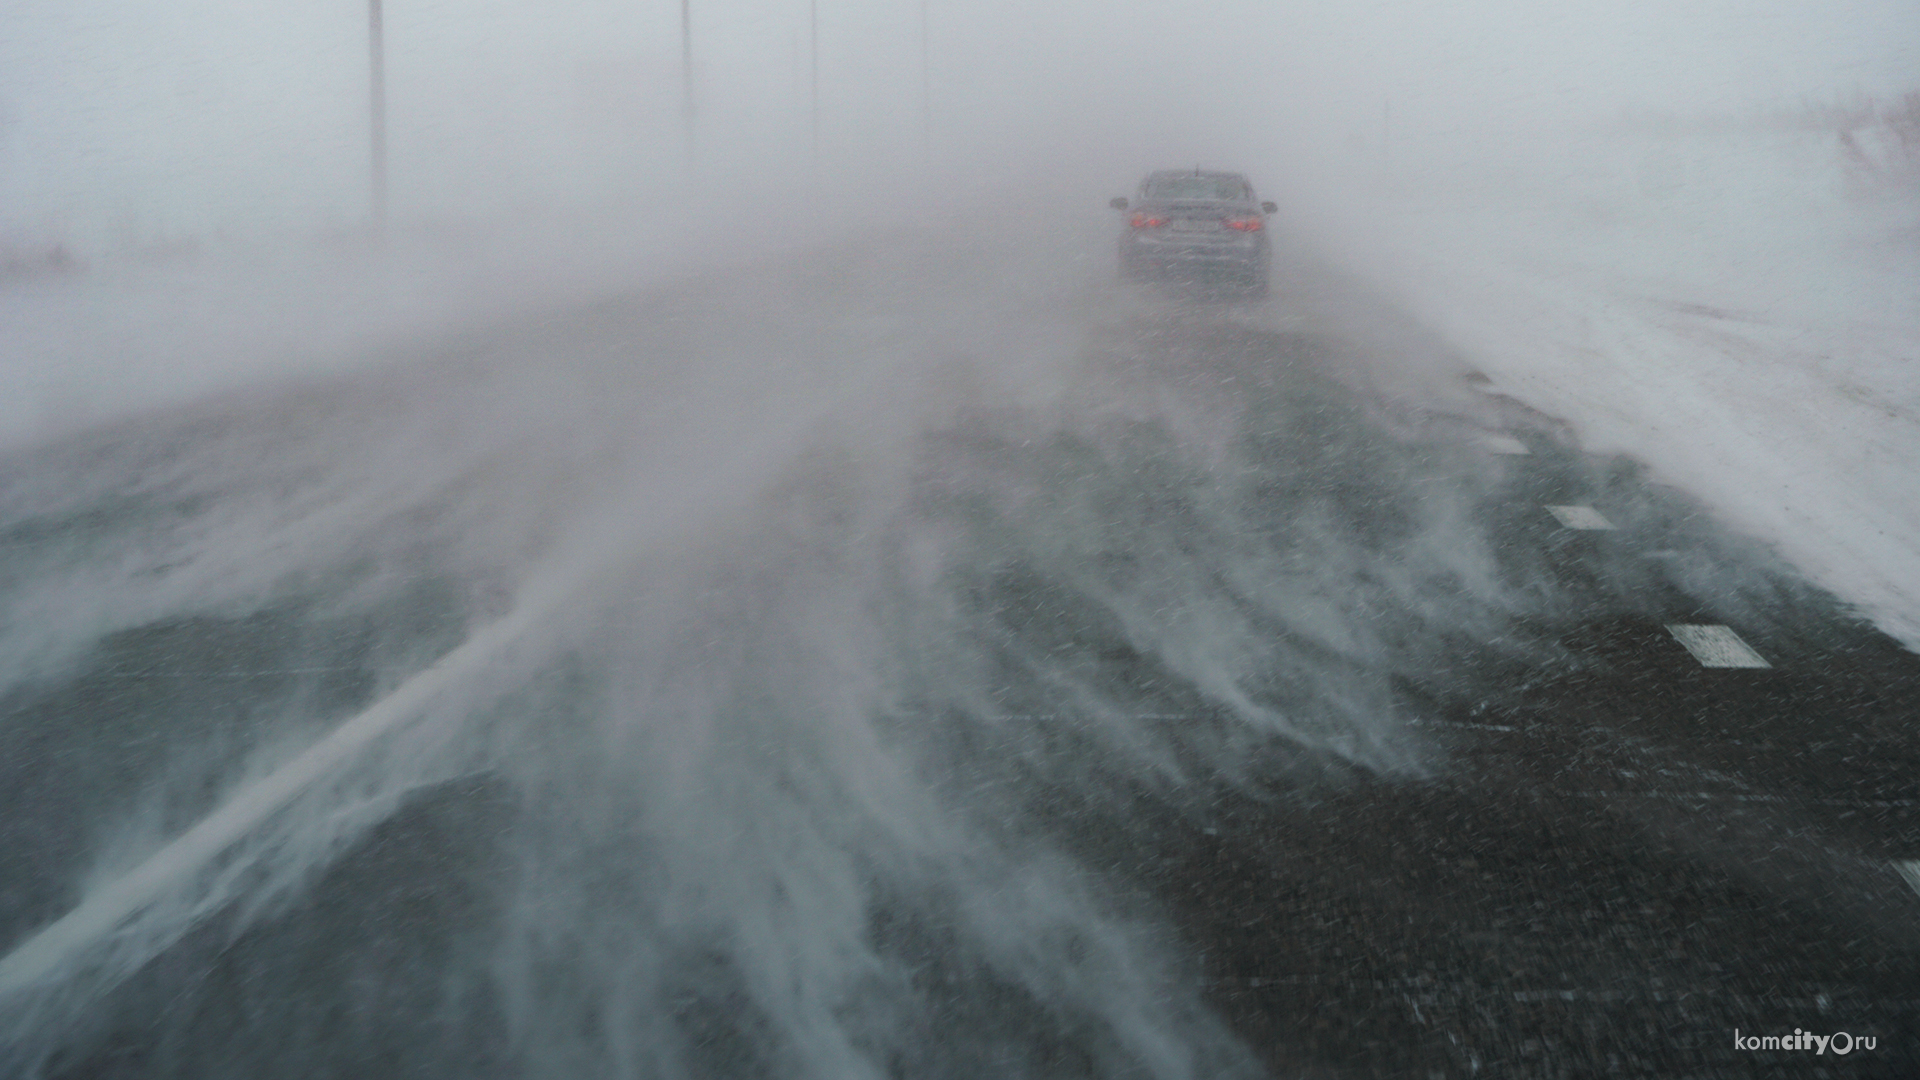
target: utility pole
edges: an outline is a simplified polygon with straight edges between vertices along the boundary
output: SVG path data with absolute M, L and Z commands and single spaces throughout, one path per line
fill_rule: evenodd
M 923 136 L 931 138 L 931 87 L 930 64 L 929 0 L 920 0 L 920 46 Z
M 1382 173 L 1390 176 L 1392 169 L 1392 103 L 1390 98 L 1383 101 L 1380 158 Z
M 387 213 L 388 179 L 386 133 L 386 108 L 383 17 L 382 0 L 369 0 L 370 96 L 370 128 L 371 212 L 375 231 L 384 229 Z
M 819 85 L 819 63 L 818 0 L 810 0 L 809 13 L 811 127 L 812 150 L 817 160 L 819 150 L 820 112 Z
M 691 165 L 695 144 L 695 89 L 691 29 L 691 0 L 681 0 L 681 20 L 683 87 L 683 116 L 689 163 Z

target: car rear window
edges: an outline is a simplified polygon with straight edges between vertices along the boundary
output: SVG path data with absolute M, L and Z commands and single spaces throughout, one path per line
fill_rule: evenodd
M 1152 176 L 1143 186 L 1143 197 L 1165 199 L 1244 200 L 1251 198 L 1249 189 L 1243 180 L 1235 177 L 1196 175 Z

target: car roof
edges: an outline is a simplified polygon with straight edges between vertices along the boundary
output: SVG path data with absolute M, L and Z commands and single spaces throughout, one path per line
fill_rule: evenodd
M 1147 180 L 1166 177 L 1201 177 L 1238 179 L 1243 181 L 1247 178 L 1242 173 L 1221 171 L 1204 170 L 1197 169 L 1157 170 L 1149 173 Z
M 1139 183 L 1138 190 L 1140 198 L 1164 201 L 1246 203 L 1256 200 L 1252 186 L 1243 174 L 1235 172 L 1196 170 L 1158 170 L 1150 173 Z M 1180 192 L 1181 188 L 1199 188 Z

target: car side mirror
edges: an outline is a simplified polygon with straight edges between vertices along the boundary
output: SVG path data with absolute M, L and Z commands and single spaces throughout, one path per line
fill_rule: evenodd
M 1263 201 L 1260 205 L 1264 214 L 1274 214 L 1277 210 L 1277 205 L 1271 201 Z
M 1123 197 L 1117 197 L 1110 200 L 1109 206 L 1113 209 L 1118 210 L 1124 210 L 1128 209 L 1129 203 L 1127 198 Z

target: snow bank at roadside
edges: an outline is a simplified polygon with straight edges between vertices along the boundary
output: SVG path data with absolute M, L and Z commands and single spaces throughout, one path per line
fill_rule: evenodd
M 1322 219 L 1329 250 L 1440 334 L 1493 380 L 1494 389 L 1570 422 L 1590 449 L 1629 453 L 1650 465 L 1657 477 L 1705 500 L 1733 525 L 1767 540 L 1822 585 L 1851 602 L 1907 646 L 1920 649 L 1920 188 L 1874 133 L 1725 131 L 1714 133 L 1598 136 L 1505 160 L 1498 171 L 1469 163 L 1406 177 L 1369 209 Z
M 774 188 L 753 179 L 666 182 L 617 204 L 532 210 L 510 219 L 395 222 L 378 241 L 366 231 L 218 239 L 86 252 L 49 272 L 20 272 L 0 283 L 0 448 L 39 442 L 133 413 L 182 404 L 236 388 L 319 375 L 372 362 L 441 355 L 493 327 L 563 311 L 633 290 L 797 252 L 852 230 L 884 228 L 925 212 L 924 185 L 904 169 L 856 184 L 839 177 L 830 190 L 805 178 L 787 178 Z
M 557 302 L 586 282 L 643 281 L 659 267 L 684 265 L 684 239 L 616 223 L 589 235 L 568 236 L 547 223 L 519 234 L 397 228 L 378 244 L 366 234 L 296 237 L 280 243 L 218 244 L 158 253 L 138 251 L 91 258 L 71 272 L 16 277 L 0 289 L 0 324 L 8 327 L 0 356 L 0 446 L 34 442 L 142 410 L 178 405 L 231 387 L 270 379 L 307 376 L 395 353 L 410 344 L 424 345 L 454 328 Z

